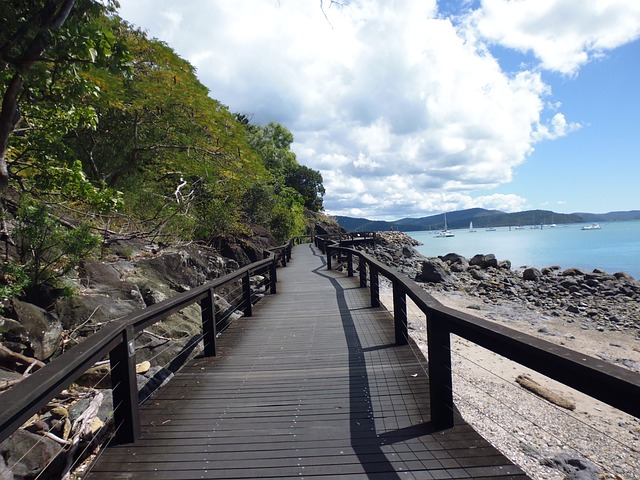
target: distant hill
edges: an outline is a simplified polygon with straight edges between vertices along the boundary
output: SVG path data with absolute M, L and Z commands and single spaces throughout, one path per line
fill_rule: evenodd
M 640 210 L 621 212 L 612 212 L 604 214 L 580 213 L 564 214 L 546 210 L 533 210 L 511 213 L 506 213 L 501 211 L 478 208 L 447 212 L 447 226 L 452 229 L 467 228 L 472 221 L 475 228 L 482 228 L 527 225 L 556 224 L 585 223 L 594 222 L 617 221 L 640 220 Z M 394 221 L 383 221 L 343 216 L 335 216 L 337 222 L 344 228 L 352 232 L 397 230 L 404 231 L 441 230 L 444 226 L 444 214 L 440 214 L 419 218 L 405 218 Z
M 611 212 L 604 214 L 582 213 L 575 213 L 578 215 L 586 222 L 594 222 L 617 221 L 623 221 L 640 220 L 640 210 L 633 210 L 631 211 L 619 211 Z

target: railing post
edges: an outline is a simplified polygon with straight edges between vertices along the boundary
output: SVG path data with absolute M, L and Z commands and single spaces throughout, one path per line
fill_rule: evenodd
M 441 319 L 436 314 L 430 313 L 427 317 L 428 363 L 430 390 L 430 399 L 431 421 L 432 426 L 438 429 L 444 429 L 454 427 L 454 410 L 452 384 L 450 334 L 445 321 Z
M 243 305 L 244 303 L 243 313 L 245 317 L 252 317 L 252 303 L 251 280 L 250 273 L 248 270 L 242 280 L 243 286 Z
M 275 294 L 277 293 L 277 289 L 276 285 L 277 281 L 277 268 L 276 259 L 274 255 L 272 262 L 270 266 L 270 292 L 271 294 Z
M 140 426 L 135 357 L 135 344 L 133 326 L 128 326 L 122 333 L 123 337 L 121 343 L 112 350 L 109 355 L 114 411 L 114 422 L 116 429 L 116 441 L 121 444 L 132 443 L 137 439 L 140 433 Z
M 370 275 L 370 284 L 371 306 L 372 308 L 380 307 L 379 292 L 379 278 L 377 268 L 372 264 L 369 265 Z
M 363 256 L 359 256 L 359 269 L 360 287 L 364 289 L 367 285 L 366 276 L 366 261 Z
M 280 254 L 282 262 L 282 267 L 286 267 L 287 265 L 287 257 L 286 252 L 285 250 L 281 250 Z
M 353 277 L 354 275 L 353 262 L 353 257 L 351 252 L 347 252 L 347 265 L 348 277 Z
M 326 248 L 327 266 L 327 270 L 331 270 L 332 268 L 332 254 L 331 249 L 328 245 Z
M 204 357 L 209 357 L 216 356 L 216 340 L 217 333 L 216 329 L 215 308 L 215 297 L 213 289 L 209 289 L 206 297 L 200 301 L 202 321 L 204 352 Z
M 407 308 L 406 295 L 399 281 L 395 280 L 393 282 L 393 297 L 394 319 L 395 341 L 396 345 L 406 345 L 408 342 L 408 331 Z

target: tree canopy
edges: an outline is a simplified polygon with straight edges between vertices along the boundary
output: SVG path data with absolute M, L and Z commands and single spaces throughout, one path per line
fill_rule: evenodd
M 76 0 L 7 0 L 0 5 L 0 94 L 3 98 L 0 113 L 0 194 L 4 211 L 23 216 L 22 226 L 39 221 L 48 228 L 50 214 L 76 219 L 66 224 L 86 223 L 94 234 L 138 235 L 149 239 L 214 241 L 222 237 L 251 233 L 252 224 L 268 228 L 279 241 L 304 232 L 304 208 L 321 212 L 324 192 L 321 173 L 299 164 L 292 150 L 293 134 L 284 126 L 274 122 L 254 126 L 246 115 L 235 114 L 214 98 L 198 78 L 195 68 L 166 45 L 123 21 L 115 14 L 116 1 Z M 18 209 L 27 201 L 30 209 Z

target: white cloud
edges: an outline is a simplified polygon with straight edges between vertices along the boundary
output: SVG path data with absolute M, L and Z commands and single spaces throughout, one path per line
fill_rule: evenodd
M 532 153 L 536 142 L 558 138 L 580 127 L 566 119 L 558 102 L 548 101 L 551 93 L 537 69 L 525 69 L 515 74 L 504 72 L 483 42 L 487 39 L 515 49 L 534 51 L 544 66 L 569 74 L 597 53 L 620 44 L 638 35 L 640 1 L 568 0 L 484 0 L 482 6 L 457 26 L 438 14 L 436 0 L 352 0 L 346 8 L 325 8 L 329 22 L 313 0 L 236 0 L 232 2 L 148 0 L 121 0 L 123 17 L 148 28 L 196 66 L 201 80 L 210 88 L 212 95 L 236 111 L 253 115 L 255 122 L 279 121 L 291 129 L 297 142 L 293 146 L 300 162 L 323 173 L 326 191 L 325 203 L 328 213 L 367 216 L 374 218 L 399 218 L 458 208 L 481 207 L 511 211 L 526 205 L 526 200 L 516 195 L 471 196 L 471 192 L 493 188 L 511 181 L 514 169 Z
M 477 35 L 490 41 L 524 52 L 532 52 L 541 62 L 543 68 L 571 75 L 591 59 L 600 57 L 603 53 L 640 37 L 640 2 L 633 0 L 523 0 L 516 1 L 503 0 L 482 0 L 482 7 L 476 10 L 468 20 L 477 30 Z

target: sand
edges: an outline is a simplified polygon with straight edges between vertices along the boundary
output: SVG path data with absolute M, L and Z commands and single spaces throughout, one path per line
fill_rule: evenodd
M 489 441 L 534 479 L 565 479 L 566 472 L 542 464 L 563 451 L 585 463 L 592 462 L 602 473 L 601 478 L 640 479 L 640 420 L 611 407 L 458 337 L 452 338 L 454 398 L 456 405 L 465 419 Z M 545 317 L 513 302 L 503 302 L 499 305 L 489 304 L 460 292 L 433 292 L 433 296 L 445 305 L 513 328 L 586 354 L 636 369 L 640 366 L 640 332 L 631 330 L 623 331 L 599 331 L 563 317 Z M 527 374 L 538 383 L 575 404 L 576 408 L 572 411 L 557 406 L 522 388 L 515 380 L 520 374 Z M 408 306 L 411 335 L 426 354 L 426 330 L 424 317 L 410 301 Z M 388 286 L 381 291 L 381 301 L 392 311 L 391 293 Z

